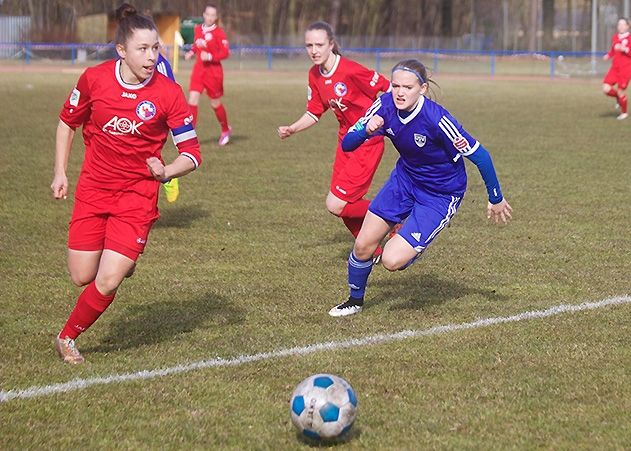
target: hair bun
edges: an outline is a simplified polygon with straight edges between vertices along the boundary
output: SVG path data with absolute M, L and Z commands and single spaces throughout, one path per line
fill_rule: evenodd
M 116 19 L 119 21 L 130 16 L 137 14 L 137 9 L 136 11 L 135 7 L 128 3 L 123 3 L 117 8 L 116 13 Z

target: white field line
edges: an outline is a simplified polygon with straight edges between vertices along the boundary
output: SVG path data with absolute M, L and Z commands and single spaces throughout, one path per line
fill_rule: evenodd
M 92 386 L 139 380 L 146 380 L 208 368 L 232 366 L 237 366 L 242 364 L 290 356 L 299 356 L 311 354 L 316 352 L 380 344 L 412 338 L 430 336 L 464 330 L 475 329 L 500 324 L 550 317 L 566 313 L 571 313 L 631 303 L 631 295 L 621 295 L 594 302 L 587 302 L 576 305 L 557 305 L 544 310 L 528 311 L 511 316 L 488 318 L 466 323 L 442 325 L 420 330 L 406 330 L 390 334 L 380 334 L 345 340 L 317 343 L 301 347 L 297 347 L 249 355 L 242 355 L 231 358 L 217 358 L 189 363 L 167 368 L 144 370 L 132 373 L 114 374 L 106 376 L 81 379 L 76 379 L 63 383 L 52 384 L 0 392 L 0 402 L 7 402 L 16 399 L 27 399 L 60 393 L 64 393 L 82 389 Z

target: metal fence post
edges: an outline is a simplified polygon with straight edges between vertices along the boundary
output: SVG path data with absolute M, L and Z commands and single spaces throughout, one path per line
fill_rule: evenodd
M 556 56 L 555 52 L 550 52 L 549 56 L 550 58 L 550 77 L 553 78 L 555 77 L 555 70 L 556 60 Z
M 490 56 L 490 75 L 493 76 L 495 75 L 496 69 L 496 55 L 493 51 Z
M 273 55 L 271 46 L 270 48 L 269 46 L 267 49 L 267 66 L 268 70 L 272 70 Z

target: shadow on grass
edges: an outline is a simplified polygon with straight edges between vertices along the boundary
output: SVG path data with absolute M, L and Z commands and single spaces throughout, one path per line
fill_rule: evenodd
M 195 220 L 209 216 L 209 212 L 205 210 L 197 205 L 174 205 L 163 206 L 160 210 L 160 219 L 155 223 L 154 227 L 159 228 L 189 228 Z
M 405 275 L 393 274 L 391 278 L 380 281 L 377 287 L 379 294 L 369 299 L 365 306 L 366 309 L 383 302 L 395 303 L 388 308 L 392 311 L 407 310 L 419 310 L 428 306 L 437 305 L 472 295 L 478 295 L 490 302 L 498 302 L 505 301 L 508 297 L 496 293 L 496 290 L 469 286 L 456 280 L 438 277 L 434 274 L 422 274 L 412 268 L 407 270 Z M 385 270 L 378 267 L 377 270 Z
M 240 323 L 244 321 L 245 315 L 243 311 L 224 298 L 210 292 L 198 298 L 190 300 L 172 300 L 159 301 L 144 305 L 127 307 L 113 322 L 109 333 L 101 339 L 101 343 L 90 349 L 86 348 L 85 352 L 100 352 L 105 353 L 120 350 L 136 348 L 147 345 L 151 345 L 170 340 L 176 336 L 188 333 L 200 328 L 209 329 Z
M 299 432 L 296 432 L 296 437 L 299 442 L 312 448 L 332 448 L 337 447 L 342 445 L 346 445 L 350 442 L 354 440 L 358 440 L 361 433 L 361 429 L 355 424 L 347 433 L 336 439 L 328 440 L 321 440 L 321 441 L 309 438 Z

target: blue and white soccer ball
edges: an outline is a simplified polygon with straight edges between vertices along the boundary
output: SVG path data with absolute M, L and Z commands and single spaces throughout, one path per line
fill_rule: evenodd
M 299 431 L 307 437 L 318 440 L 330 440 L 341 436 L 349 431 L 357 415 L 357 399 L 354 391 L 348 382 L 340 377 L 328 374 L 317 374 L 304 379 L 296 388 L 291 396 L 290 407 L 292 421 Z

